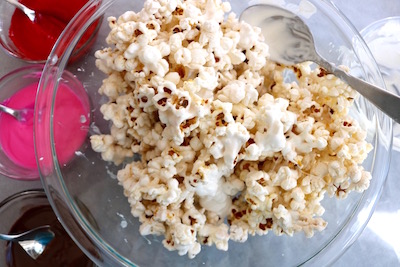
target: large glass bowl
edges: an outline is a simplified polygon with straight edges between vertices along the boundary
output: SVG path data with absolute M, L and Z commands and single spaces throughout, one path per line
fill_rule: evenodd
M 323 204 L 326 209 L 323 218 L 329 222 L 327 228 L 310 239 L 306 238 L 304 234 L 295 234 L 294 237 L 268 235 L 260 237 L 252 237 L 245 243 L 229 242 L 229 252 L 223 252 L 211 247 L 203 247 L 201 253 L 193 260 L 166 250 L 161 243 L 161 238 L 140 236 L 138 229 L 140 223 L 131 215 L 129 205 L 123 194 L 123 190 L 115 178 L 119 168 L 102 160 L 99 154 L 92 151 L 88 138 L 86 145 L 75 153 L 76 157 L 67 164 L 61 165 L 58 161 L 52 134 L 47 132 L 45 127 L 41 127 L 41 120 L 48 120 L 52 123 L 52 104 L 57 93 L 57 81 L 63 71 L 67 70 L 75 74 L 84 84 L 92 106 L 90 133 L 108 132 L 109 124 L 105 121 L 99 110 L 100 105 L 107 100 L 97 92 L 105 75 L 95 67 L 94 51 L 106 46 L 105 39 L 109 31 L 106 19 L 101 26 L 98 38 L 94 46 L 87 54 L 85 58 L 72 64 L 68 63 L 70 55 L 79 39 L 89 25 L 102 15 L 117 17 L 127 10 L 139 11 L 143 5 L 143 1 L 122 0 L 118 1 L 104 0 L 100 1 L 92 0 L 71 23 L 58 41 L 50 56 L 45 68 L 39 88 L 35 110 L 35 138 L 37 146 L 37 158 L 46 160 L 39 161 L 41 176 L 46 192 L 55 210 L 66 229 L 89 257 L 99 265 L 111 266 L 282 266 L 308 265 L 321 266 L 331 263 L 345 251 L 361 233 L 368 221 L 378 200 L 388 172 L 392 139 L 392 124 L 388 118 L 360 96 L 351 112 L 368 131 L 368 140 L 374 147 L 363 165 L 365 169 L 371 171 L 373 177 L 369 189 L 361 194 L 352 192 L 346 200 L 339 200 L 326 197 Z M 278 1 L 284 7 L 299 12 L 313 32 L 318 50 L 328 60 L 338 65 L 343 64 L 349 66 L 352 74 L 380 86 L 384 86 L 378 67 L 363 40 L 352 25 L 329 1 L 321 0 L 300 1 Z M 230 1 L 234 10 L 238 15 L 249 5 L 258 1 Z M 68 48 L 63 55 L 63 48 L 67 44 Z

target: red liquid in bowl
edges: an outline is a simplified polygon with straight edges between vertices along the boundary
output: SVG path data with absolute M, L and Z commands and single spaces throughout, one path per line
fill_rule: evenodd
M 61 164 L 68 162 L 73 156 L 76 150 L 78 150 L 86 138 L 89 126 L 89 108 L 76 94 L 67 84 L 60 82 L 55 100 L 54 121 L 54 137 L 58 159 Z M 27 117 L 26 122 L 20 122 L 8 114 L 0 113 L 0 144 L 5 154 L 17 165 L 30 169 L 37 169 L 34 149 L 33 128 L 33 114 Z M 34 107 L 35 100 L 38 83 L 33 83 L 19 91 L 3 103 L 9 107 L 17 109 L 30 108 Z
M 49 0 L 20 0 L 21 3 L 35 11 L 37 17 L 32 22 L 21 10 L 16 9 L 12 17 L 9 32 L 10 38 L 18 50 L 19 56 L 24 59 L 39 61 L 46 60 L 50 52 L 61 33 L 72 18 L 87 2 L 87 0 L 63 0 L 59 1 Z M 79 42 L 76 49 L 79 50 L 78 55 L 74 55 L 73 60 L 86 53 L 86 49 L 81 49 L 85 45 L 89 47 L 92 44 L 91 39 L 97 30 L 98 20 L 87 29 Z

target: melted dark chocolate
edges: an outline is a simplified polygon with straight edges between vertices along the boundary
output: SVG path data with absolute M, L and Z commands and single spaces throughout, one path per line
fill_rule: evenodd
M 52 230 L 55 234 L 55 238 L 48 244 L 44 252 L 35 261 L 22 249 L 18 243 L 8 243 L 6 249 L 6 261 L 8 266 L 13 267 L 55 267 L 59 266 L 65 267 L 74 266 L 85 267 L 94 266 L 94 265 L 79 248 L 68 235 L 57 219 L 50 205 L 45 205 L 43 206 L 35 207 L 28 210 L 15 222 L 9 232 L 12 233 L 19 233 L 43 225 L 50 225 Z

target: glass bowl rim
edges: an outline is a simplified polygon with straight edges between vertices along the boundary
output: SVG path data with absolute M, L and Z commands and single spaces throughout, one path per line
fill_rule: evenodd
M 383 24 L 387 22 L 394 21 L 398 21 L 400 24 L 400 15 L 398 16 L 391 16 L 387 17 L 374 21 L 371 23 L 367 25 L 362 29 L 360 31 L 360 35 L 364 38 L 365 35 L 368 34 L 368 31 L 374 28 L 379 25 Z
M 13 202 L 14 201 L 18 201 L 21 197 L 25 197 L 38 196 L 42 197 L 42 196 L 47 198 L 47 196 L 44 189 L 42 188 L 36 188 L 32 189 L 29 189 L 17 192 L 7 197 L 0 202 L 0 213 L 1 211 L 1 210 L 4 206 L 9 204 Z

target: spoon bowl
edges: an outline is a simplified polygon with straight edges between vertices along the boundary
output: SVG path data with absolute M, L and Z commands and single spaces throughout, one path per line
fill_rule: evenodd
M 18 242 L 23 249 L 25 250 L 28 255 L 34 259 L 37 259 L 44 251 L 46 247 L 51 241 L 55 235 L 50 229 L 50 225 L 44 225 L 46 226 L 41 226 L 20 234 L 0 234 L 0 239 L 3 240 L 13 242 Z
M 312 61 L 325 69 L 327 73 L 333 74 L 345 82 L 355 90 L 357 91 L 383 112 L 397 122 L 400 123 L 400 97 L 381 88 L 350 75 L 345 71 L 329 62 L 317 53 L 315 46 L 313 36 L 309 28 L 306 24 L 300 17 L 288 10 L 276 6 L 265 4 L 259 4 L 247 8 L 241 15 L 240 19 L 261 28 L 264 36 L 270 48 L 270 59 L 284 65 L 292 65 L 308 61 Z

